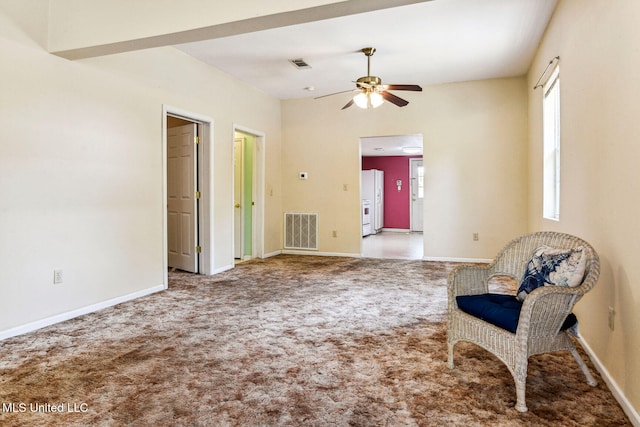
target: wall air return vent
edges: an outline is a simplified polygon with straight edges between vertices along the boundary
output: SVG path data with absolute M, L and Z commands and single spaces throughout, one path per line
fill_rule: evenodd
M 311 69 L 312 67 L 304 60 L 300 58 L 298 59 L 290 59 L 288 60 L 295 68 L 300 69 Z
M 284 245 L 285 249 L 295 249 L 318 250 L 318 213 L 299 213 L 285 212 L 284 224 L 285 228 L 284 233 L 285 242 Z

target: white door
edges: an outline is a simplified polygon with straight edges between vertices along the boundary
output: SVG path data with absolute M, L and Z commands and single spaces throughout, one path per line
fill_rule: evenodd
M 244 162 L 244 138 L 235 138 L 234 141 L 234 259 L 243 259 L 244 249 L 243 245 L 244 241 L 244 222 L 243 199 L 244 177 L 244 172 L 243 168 Z
M 196 193 L 197 189 L 196 166 L 197 153 L 195 139 L 197 133 L 196 123 L 185 125 L 167 129 L 167 202 L 168 250 L 168 266 L 191 272 L 198 272 L 197 239 L 197 202 Z
M 422 232 L 424 227 L 423 209 L 424 201 L 424 168 L 422 159 L 410 159 L 411 179 L 411 231 L 418 231 Z

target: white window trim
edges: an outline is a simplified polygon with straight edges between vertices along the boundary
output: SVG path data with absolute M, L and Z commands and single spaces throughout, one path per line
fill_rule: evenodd
M 559 221 L 560 217 L 560 170 L 561 166 L 560 145 L 560 123 L 561 119 L 560 114 L 560 88 L 559 67 L 557 64 L 546 83 L 543 86 L 543 118 L 543 217 L 550 220 Z

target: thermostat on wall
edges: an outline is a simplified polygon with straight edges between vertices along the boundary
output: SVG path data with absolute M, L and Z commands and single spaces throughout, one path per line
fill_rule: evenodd
M 299 175 L 299 179 L 304 180 L 306 180 L 308 177 L 308 173 L 306 172 L 300 172 Z

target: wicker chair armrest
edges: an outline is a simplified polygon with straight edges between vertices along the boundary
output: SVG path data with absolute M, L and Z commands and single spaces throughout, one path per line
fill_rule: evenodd
M 494 264 L 486 265 L 480 265 L 464 264 L 454 268 L 449 274 L 448 279 L 448 301 L 450 309 L 457 308 L 456 296 L 467 295 L 474 295 L 488 293 L 488 280 L 494 273 Z
M 532 292 L 526 297 L 521 310 L 518 324 L 517 333 L 521 339 L 525 340 L 529 337 L 533 336 L 538 337 L 546 336 L 553 337 L 557 335 L 566 318 L 571 312 L 574 306 L 581 297 L 584 292 L 578 287 L 572 288 L 557 286 L 545 286 L 537 289 Z

